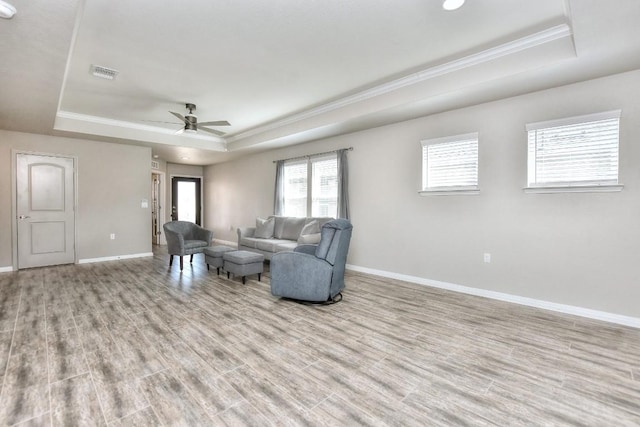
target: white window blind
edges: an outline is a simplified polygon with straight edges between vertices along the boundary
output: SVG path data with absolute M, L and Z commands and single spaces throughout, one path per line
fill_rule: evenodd
M 422 141 L 423 178 L 422 191 L 439 190 L 473 190 L 478 188 L 478 133 L 468 134 Z
M 334 155 L 328 158 L 311 159 L 313 180 L 312 187 L 312 216 L 317 217 L 337 217 L 338 182 L 337 181 L 337 156 Z
M 332 217 L 337 217 L 338 184 L 337 179 L 337 155 L 333 154 L 328 156 L 314 157 L 308 159 L 288 161 L 284 166 L 284 198 L 283 215 L 297 217 L 315 216 Z
M 603 185 L 618 183 L 619 150 L 619 127 L 620 111 L 609 112 L 538 123 L 527 125 L 528 139 L 528 187 L 545 186 L 558 186 Z
M 307 208 L 307 160 L 289 162 L 285 163 L 284 170 L 284 216 L 301 217 L 305 217 Z

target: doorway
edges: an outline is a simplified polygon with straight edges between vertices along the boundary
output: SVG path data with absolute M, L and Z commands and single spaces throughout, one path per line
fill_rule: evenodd
M 152 218 L 152 228 L 151 232 L 152 244 L 157 245 L 165 244 L 162 233 L 163 229 L 162 227 L 165 221 L 164 214 L 164 202 L 165 196 L 164 173 L 160 172 L 152 171 L 151 178 L 151 184 L 152 204 L 151 208 Z
M 171 216 L 172 220 L 188 221 L 196 224 L 201 225 L 201 178 L 197 177 L 172 177 L 172 190 L 171 194 L 172 200 L 172 205 Z
M 16 202 L 15 207 L 16 215 L 15 240 L 17 247 L 17 269 L 75 263 L 75 158 L 20 153 L 16 153 L 16 175 L 15 176 Z

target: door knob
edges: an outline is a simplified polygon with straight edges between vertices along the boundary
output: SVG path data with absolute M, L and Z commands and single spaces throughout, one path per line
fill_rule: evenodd
M 18 218 L 21 220 L 30 218 L 30 216 L 24 215 L 20 215 Z

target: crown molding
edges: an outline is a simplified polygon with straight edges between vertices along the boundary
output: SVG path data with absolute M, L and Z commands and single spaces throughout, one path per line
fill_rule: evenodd
M 438 65 L 432 66 L 411 74 L 376 86 L 322 105 L 252 129 L 227 137 L 226 142 L 233 142 L 320 115 L 354 104 L 391 92 L 404 88 L 438 77 L 485 63 L 568 37 L 572 37 L 572 31 L 569 24 L 561 24 L 497 46 Z
M 65 111 L 58 111 L 56 118 L 73 120 L 93 124 L 110 126 L 140 131 L 151 132 L 178 137 L 173 130 L 156 126 L 146 125 L 131 122 L 112 119 L 97 116 L 87 115 Z M 202 140 L 206 141 L 225 142 L 224 138 L 199 134 L 182 133 L 178 138 L 186 138 Z

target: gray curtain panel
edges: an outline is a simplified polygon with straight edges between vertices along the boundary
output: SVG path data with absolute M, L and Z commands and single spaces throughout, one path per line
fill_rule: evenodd
M 338 187 L 338 200 L 337 204 L 338 218 L 349 219 L 349 206 L 348 183 L 348 174 L 349 172 L 347 156 L 348 149 L 342 149 L 337 151 Z
M 278 160 L 276 163 L 276 176 L 275 181 L 274 204 L 274 215 L 279 216 L 283 216 L 284 204 L 284 160 Z

